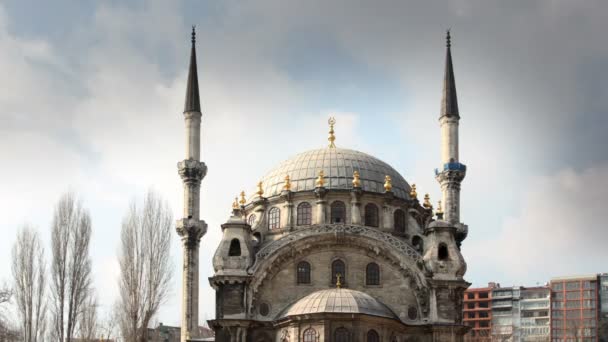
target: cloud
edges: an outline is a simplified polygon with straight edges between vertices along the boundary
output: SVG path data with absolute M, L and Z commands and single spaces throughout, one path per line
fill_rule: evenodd
M 535 281 L 547 281 L 552 277 L 563 275 L 597 273 L 605 270 L 605 262 L 608 258 L 608 250 L 604 244 L 608 239 L 608 230 L 604 229 L 605 222 L 608 222 L 608 213 L 605 208 L 605 199 L 608 195 L 608 162 L 582 170 L 564 169 L 550 176 L 537 178 L 525 192 L 521 199 L 517 215 L 507 218 L 500 228 L 500 233 L 494 238 L 470 244 L 465 243 L 465 253 L 471 267 L 470 272 L 482 273 L 486 270 L 495 269 L 501 270 L 501 279 L 495 279 L 509 285 L 515 279 L 533 285 Z

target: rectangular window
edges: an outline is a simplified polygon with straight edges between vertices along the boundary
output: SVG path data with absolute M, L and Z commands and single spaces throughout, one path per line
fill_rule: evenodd
M 566 294 L 566 298 L 569 300 L 576 299 L 580 299 L 580 292 L 576 291 L 578 292 L 569 292 Z
M 592 318 L 596 317 L 596 310 L 590 309 L 592 310 L 587 309 L 589 310 L 583 310 L 583 317 L 588 318 Z
M 467 316 L 469 319 L 474 319 L 475 317 L 475 313 L 468 313 Z
M 487 312 L 479 312 L 479 317 L 482 318 L 487 318 L 489 317 L 489 313 Z
M 583 307 L 586 308 L 594 308 L 596 307 L 596 303 L 595 300 L 584 300 L 583 303 Z
M 566 290 L 575 290 L 580 288 L 580 283 L 581 282 L 577 281 L 566 282 Z
M 581 315 L 580 310 L 569 310 L 567 311 L 566 312 L 566 317 L 569 319 L 577 318 L 577 319 L 581 317 Z
M 563 283 L 561 282 L 556 282 L 558 283 L 553 283 L 552 285 L 552 289 L 556 291 L 559 291 L 563 290 Z
M 467 299 L 474 299 L 474 293 L 467 293 Z
M 479 304 L 478 302 L 478 307 L 481 308 L 489 308 L 489 303 L 487 302 L 480 302 Z
M 469 309 L 473 309 L 475 308 L 475 304 L 473 303 L 467 303 L 467 308 Z
M 581 306 L 581 302 L 579 301 L 570 301 L 566 302 L 566 308 L 570 308 L 568 309 L 575 308 L 580 308 Z
M 479 326 L 484 328 L 489 327 L 489 322 L 487 321 L 481 321 L 480 323 L 479 321 Z
M 479 294 L 479 298 L 485 299 L 490 297 L 489 296 L 488 292 L 480 292 Z

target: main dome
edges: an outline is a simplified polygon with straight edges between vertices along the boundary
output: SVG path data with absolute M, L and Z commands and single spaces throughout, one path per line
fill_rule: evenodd
M 324 170 L 325 188 L 330 189 L 352 189 L 353 171 L 359 171 L 362 190 L 372 192 L 380 193 L 384 192 L 385 175 L 391 176 L 392 182 L 392 190 L 396 197 L 405 199 L 409 198 L 410 186 L 400 174 L 388 164 L 370 155 L 354 150 L 339 148 L 322 148 L 301 153 L 283 162 L 266 174 L 262 180 L 264 189 L 264 196 L 269 197 L 280 194 L 285 183 L 285 176 L 290 175 L 291 188 L 293 192 L 314 190 L 316 185 L 315 181 L 318 176 L 319 170 Z
M 366 293 L 354 290 L 348 289 L 335 288 L 314 292 L 302 298 L 279 314 L 279 318 L 299 315 L 319 313 L 337 313 L 364 314 L 397 319 L 397 316 L 385 305 Z

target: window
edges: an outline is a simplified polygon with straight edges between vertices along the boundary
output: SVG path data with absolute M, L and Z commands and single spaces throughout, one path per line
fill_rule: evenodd
M 489 306 L 488 302 L 479 302 L 478 305 L 479 308 L 489 308 Z
M 406 218 L 405 213 L 403 210 L 399 209 L 394 212 L 394 228 L 397 233 L 405 233 L 406 227 Z
M 311 267 L 309 263 L 305 261 L 302 261 L 297 264 L 297 283 L 300 284 L 310 284 L 311 282 Z
M 366 285 L 380 285 L 380 273 L 379 266 L 375 263 L 369 263 L 366 268 Z
M 263 316 L 267 316 L 269 314 L 270 310 L 270 308 L 268 304 L 266 303 L 261 303 L 259 307 L 259 313 Z
M 487 312 L 479 312 L 479 318 L 487 318 L 489 317 L 489 313 Z
M 485 328 L 485 327 L 489 327 L 489 322 L 487 321 L 481 321 L 480 323 L 479 321 L 479 326 Z
M 473 309 L 475 308 L 475 304 L 473 303 L 467 303 L 467 308 L 469 309 Z
M 336 330 L 334 334 L 334 341 L 337 342 L 349 342 L 350 340 L 349 332 L 346 328 L 342 327 L 337 329 Z
M 339 201 L 335 201 L 331 204 L 330 211 L 330 223 L 345 223 L 346 212 L 346 208 L 344 202 Z
M 228 255 L 231 256 L 241 256 L 241 251 L 240 242 L 239 240 L 235 238 L 236 239 L 232 239 L 229 247 L 229 251 Z
M 578 281 L 574 281 L 572 282 L 567 282 L 566 285 L 566 289 L 569 290 L 575 290 L 580 288 L 580 283 Z
M 374 227 L 378 227 L 378 223 L 379 219 L 378 218 L 378 208 L 375 204 L 371 203 L 368 203 L 365 207 L 365 225 L 368 226 Z
M 304 342 L 317 342 L 318 340 L 316 331 L 312 328 L 308 328 L 308 329 L 304 331 L 303 338 Z
M 297 210 L 297 225 L 310 225 L 312 220 L 312 208 L 309 202 L 303 202 L 298 205 Z
M 467 299 L 474 299 L 474 293 L 467 293 Z
M 417 318 L 418 314 L 416 307 L 410 306 L 409 308 L 408 306 L 408 312 L 407 312 L 409 320 L 415 320 Z
M 475 317 L 475 313 L 468 313 L 467 316 L 467 318 L 472 319 L 476 318 Z
M 345 263 L 341 260 L 337 260 L 333 261 L 331 266 L 332 276 L 332 285 L 335 285 L 337 282 L 337 276 L 339 273 L 340 277 L 340 280 L 343 286 L 345 283 L 346 276 L 345 269 Z
M 552 286 L 553 290 L 560 291 L 563 289 L 563 284 L 561 283 L 554 283 L 556 284 L 552 284 Z
M 422 238 L 418 236 L 414 236 L 412 239 L 412 244 L 415 249 L 419 252 L 422 253 L 423 251 L 423 242 Z
M 255 214 L 251 214 L 248 218 L 248 220 L 247 221 L 250 226 L 253 227 L 256 221 L 256 216 Z
M 438 253 L 438 259 L 444 261 L 448 259 L 448 249 L 446 245 L 447 244 L 441 243 L 439 244 Z M 479 297 L 482 298 L 484 297 Z
M 279 208 L 275 207 L 274 207 L 269 210 L 268 215 L 268 226 L 269 230 L 278 229 L 280 226 L 280 212 Z
M 481 298 L 485 299 L 489 298 L 489 293 L 487 292 L 480 292 L 479 294 L 479 298 Z
M 373 330 L 369 330 L 367 334 L 367 342 L 379 342 L 379 337 L 378 333 L 375 330 L 371 329 Z

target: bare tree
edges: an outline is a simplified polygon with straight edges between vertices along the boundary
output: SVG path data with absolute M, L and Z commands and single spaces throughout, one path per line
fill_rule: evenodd
M 55 209 L 51 230 L 52 246 L 52 268 L 53 322 L 53 340 L 70 342 L 74 335 L 79 317 L 82 313 L 84 304 L 91 292 L 91 263 L 89 253 L 89 245 L 92 231 L 90 215 L 87 210 L 83 209 L 80 202 L 76 200 L 74 194 L 68 193 L 61 197 Z
M 10 304 L 13 293 L 12 289 L 8 285 L 4 284 L 0 289 L 0 341 L 17 341 L 19 337 L 17 331 L 12 327 L 10 322 L 6 315 L 7 307 Z
M 133 201 L 122 223 L 121 242 L 118 255 L 121 273 L 119 282 L 120 296 L 118 308 L 119 325 L 126 342 L 140 342 L 147 341 L 147 328 L 157 311 L 168 295 L 172 273 L 170 254 L 170 244 L 172 233 L 172 214 L 166 202 L 150 190 L 144 200 L 143 207 L 139 208 Z
M 18 231 L 17 238 L 12 250 L 12 269 L 14 285 L 14 292 L 17 310 L 20 316 L 21 330 L 23 341 L 28 342 L 41 341 L 44 337 L 46 326 L 46 264 L 44 256 L 44 249 L 37 232 L 29 226 L 24 226 Z
M 97 315 L 98 309 L 98 303 L 96 297 L 93 295 L 89 295 L 84 305 L 81 314 L 79 318 L 78 327 L 79 333 L 78 333 L 80 341 L 92 341 L 96 340 L 99 332 L 100 328 Z

